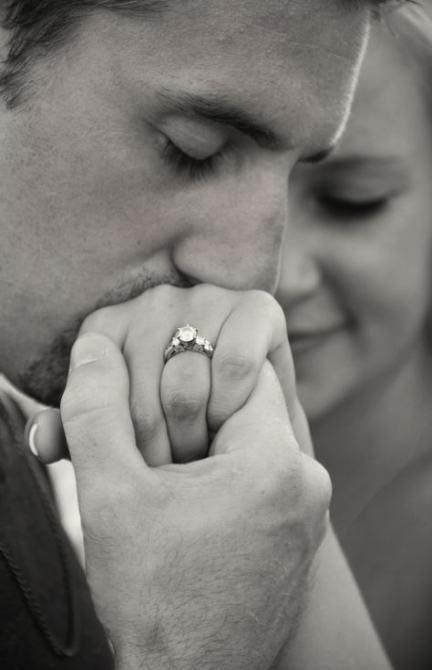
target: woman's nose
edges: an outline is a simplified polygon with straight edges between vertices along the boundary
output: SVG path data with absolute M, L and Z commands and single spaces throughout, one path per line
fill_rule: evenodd
M 285 242 L 278 287 L 277 292 L 277 296 L 281 303 L 287 307 L 304 300 L 314 294 L 319 287 L 321 280 L 321 274 L 319 265 L 313 253 L 304 245 L 292 239 L 290 240 L 288 236 Z

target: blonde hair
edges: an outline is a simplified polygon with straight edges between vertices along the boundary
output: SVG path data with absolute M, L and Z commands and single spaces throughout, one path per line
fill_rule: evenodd
M 389 17 L 388 25 L 397 40 L 398 39 L 411 62 L 415 75 L 418 79 L 421 93 L 426 96 L 426 101 L 432 112 L 432 0 L 420 0 L 401 7 Z M 429 349 L 432 349 L 432 297 L 426 317 L 424 332 Z
M 410 60 L 413 67 L 421 76 L 422 87 L 426 88 L 429 95 L 432 95 L 432 0 L 417 0 L 403 5 L 387 15 L 384 19 L 393 35 Z
M 390 15 L 390 21 L 395 20 L 398 25 L 401 34 L 415 39 L 419 47 L 424 49 L 432 54 L 432 4 L 431 0 L 418 0 L 420 1 L 405 4 Z

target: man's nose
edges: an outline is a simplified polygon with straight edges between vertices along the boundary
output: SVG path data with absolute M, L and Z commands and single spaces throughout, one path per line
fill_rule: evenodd
M 227 190 L 213 208 L 190 223 L 187 231 L 177 243 L 173 250 L 172 259 L 177 269 L 194 283 L 207 283 L 236 290 L 247 290 L 258 289 L 273 293 L 276 289 L 280 265 L 284 229 L 286 225 L 287 206 L 286 179 L 277 186 L 269 180 L 250 189 Z

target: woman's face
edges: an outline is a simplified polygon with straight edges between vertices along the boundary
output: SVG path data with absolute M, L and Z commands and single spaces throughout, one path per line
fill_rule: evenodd
M 368 388 L 407 360 L 414 347 L 421 346 L 425 320 L 429 307 L 431 277 L 432 211 L 432 116 L 408 56 L 390 33 L 380 28 L 373 37 L 365 63 L 350 122 L 343 140 L 332 158 L 321 164 L 297 167 L 290 186 L 291 214 L 286 236 L 284 263 L 278 297 L 285 311 L 296 367 L 300 397 L 311 420 L 317 419 L 336 407 L 342 400 Z

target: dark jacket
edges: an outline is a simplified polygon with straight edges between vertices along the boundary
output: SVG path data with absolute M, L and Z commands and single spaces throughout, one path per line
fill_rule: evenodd
M 37 461 L 23 444 L 23 419 L 16 407 L 3 398 L 0 404 L 0 669 L 8 670 L 111 670 L 114 666 L 103 630 L 95 614 L 83 573 L 63 533 L 50 497 L 50 490 L 44 472 Z

